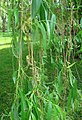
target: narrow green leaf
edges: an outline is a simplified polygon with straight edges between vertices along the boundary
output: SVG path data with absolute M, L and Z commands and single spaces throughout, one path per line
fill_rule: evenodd
M 42 3 L 42 0 L 32 0 L 32 18 L 33 20 L 36 15 Z
M 12 9 L 8 10 L 8 30 L 10 30 L 12 19 L 12 10 L 10 10 Z
M 26 120 L 27 116 L 27 110 L 26 112 L 27 108 L 25 98 L 25 96 L 23 92 L 23 90 L 19 89 L 19 91 L 21 98 L 21 114 L 22 120 Z
M 45 22 L 47 22 L 46 26 L 47 30 L 48 42 L 49 45 L 50 41 L 50 26 L 48 20 Z
M 81 29 L 82 27 L 82 19 L 81 17 L 80 24 Z
M 44 54 L 46 54 L 46 50 L 47 46 L 46 41 L 46 31 L 44 25 L 41 23 L 39 24 L 38 25 L 41 31 L 42 37 L 42 46 L 44 50 Z
M 68 66 L 67 68 L 69 68 L 76 64 L 76 62 L 74 62 L 74 63 Z
M 36 120 L 36 118 L 34 114 L 32 113 L 31 112 L 32 120 Z
M 15 23 L 16 24 L 20 23 L 19 22 L 19 12 L 18 8 L 15 8 L 14 11 Z
M 63 112 L 61 108 L 57 105 L 55 105 L 61 117 L 61 120 L 63 120 L 64 116 L 63 118 Z
M 51 20 L 50 23 L 50 27 L 51 39 L 53 39 L 54 35 L 54 31 L 56 22 L 56 18 L 55 14 L 52 14 Z
M 19 120 L 18 112 L 17 107 L 17 105 L 15 104 L 13 104 L 10 115 L 11 120 Z
M 13 74 L 13 79 L 14 85 L 16 82 L 17 77 L 16 79 L 16 77 L 17 73 L 16 70 Z
M 54 64 L 54 60 L 52 56 L 51 57 L 51 64 Z
M 47 111 L 46 118 L 47 116 L 47 120 L 52 120 L 52 104 L 53 103 L 49 102 Z

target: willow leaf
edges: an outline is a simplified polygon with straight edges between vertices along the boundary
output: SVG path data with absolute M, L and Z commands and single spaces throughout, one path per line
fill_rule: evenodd
M 42 3 L 42 0 L 33 0 L 32 3 L 32 18 L 33 20 L 36 15 Z

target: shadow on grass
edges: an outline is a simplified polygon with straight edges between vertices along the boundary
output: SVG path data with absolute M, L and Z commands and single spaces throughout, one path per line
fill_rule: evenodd
M 11 47 L 7 48 L 5 48 L 0 50 L 0 118 L 3 112 L 4 113 L 5 113 L 10 111 L 13 99 L 14 86 L 12 78 L 12 54 Z

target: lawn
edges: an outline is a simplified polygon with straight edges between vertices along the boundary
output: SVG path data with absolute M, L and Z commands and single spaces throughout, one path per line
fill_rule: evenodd
M 12 104 L 13 94 L 13 88 L 12 73 L 12 57 L 11 46 L 9 45 L 1 45 L 0 48 L 0 117 L 3 112 L 5 113 L 5 112 L 10 110 Z M 0 43 L 4 43 L 3 44 L 11 41 L 11 38 L 7 37 L 9 38 L 1 37 L 0 38 Z
M 4 37 L 0 36 L 0 46 L 4 44 L 12 43 L 11 42 L 12 37 Z M 1 50 L 1 46 L 0 48 Z M 5 48 L 6 48 L 6 47 L 5 46 Z

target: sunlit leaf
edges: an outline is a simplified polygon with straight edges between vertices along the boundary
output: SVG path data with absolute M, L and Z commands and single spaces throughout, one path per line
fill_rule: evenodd
M 15 24 L 19 23 L 19 12 L 18 8 L 15 8 L 14 11 L 15 23 Z
M 14 72 L 13 75 L 13 81 L 15 85 L 17 78 L 17 72 Z
M 54 32 L 56 23 L 56 18 L 55 14 L 52 14 L 51 20 L 50 23 L 50 30 L 51 38 L 52 40 L 54 36 Z

